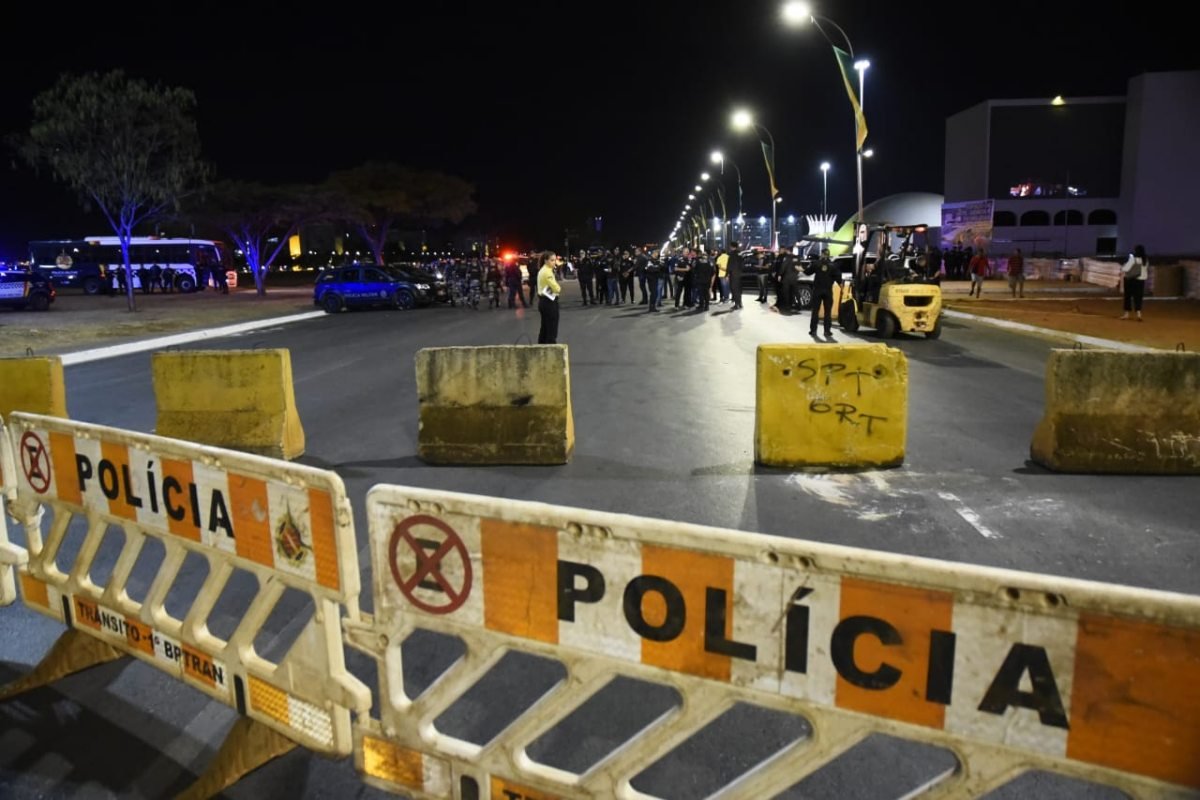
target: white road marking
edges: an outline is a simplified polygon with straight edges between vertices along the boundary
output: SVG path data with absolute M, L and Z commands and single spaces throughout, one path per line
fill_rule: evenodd
M 65 354 L 61 356 L 62 365 L 67 366 L 101 360 L 151 350 L 159 350 L 171 346 L 265 329 L 328 315 L 323 311 L 313 311 L 287 316 L 242 323 L 148 339 Z
M 957 514 L 986 538 L 991 539 L 1001 538 L 1000 534 L 983 525 L 978 514 L 968 507 L 954 494 L 947 492 L 938 492 L 939 498 L 953 505 Z

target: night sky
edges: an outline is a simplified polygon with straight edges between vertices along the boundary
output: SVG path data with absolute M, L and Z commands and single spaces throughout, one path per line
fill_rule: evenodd
M 53 84 L 59 72 L 122 69 L 134 75 L 195 91 L 203 150 L 219 176 L 273 182 L 321 181 L 330 171 L 379 158 L 449 172 L 474 182 L 480 212 L 465 224 L 516 246 L 554 246 L 568 227 L 582 231 L 586 218 L 602 215 L 608 240 L 652 241 L 668 232 L 713 148 L 720 145 L 742 170 L 747 215 L 770 214 L 762 155 L 753 136 L 731 133 L 728 118 L 735 105 L 750 108 L 775 137 L 782 214 L 816 213 L 821 201 L 820 161 L 830 160 L 829 207 L 843 220 L 854 211 L 853 120 L 831 50 L 817 30 L 784 28 L 776 2 L 643 0 L 638 2 L 396 3 L 387 14 L 350 4 L 326 4 L 318 15 L 289 5 L 272 15 L 237 14 L 201 4 L 160 4 L 145 10 L 105 3 L 104 15 L 30 11 L 7 26 L 0 85 L 0 132 L 27 131 L 32 97 Z M 1200 68 L 1200 49 L 1168 3 L 1121 4 L 1141 15 L 1123 18 L 1101 4 L 1069 2 L 937 3 L 842 0 L 813 6 L 846 29 L 860 58 L 869 58 L 864 105 L 876 156 L 865 165 L 866 201 L 899 191 L 942 191 L 945 117 L 985 99 L 1124 94 L 1129 77 L 1148 71 Z M 9 158 L 0 172 L 0 259 L 19 256 L 28 240 L 110 232 L 100 218 L 83 214 L 71 193 Z M 111 15 L 128 11 L 129 23 L 118 26 Z

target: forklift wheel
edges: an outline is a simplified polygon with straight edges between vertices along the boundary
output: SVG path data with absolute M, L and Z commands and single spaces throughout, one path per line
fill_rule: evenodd
M 877 314 L 876 325 L 876 329 L 880 338 L 887 339 L 893 338 L 896 335 L 898 327 L 896 318 L 889 313 L 881 311 Z

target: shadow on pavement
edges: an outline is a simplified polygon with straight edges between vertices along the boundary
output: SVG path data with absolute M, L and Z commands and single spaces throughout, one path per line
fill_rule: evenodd
M 169 797 L 178 794 L 196 780 L 198 776 L 150 743 L 171 743 L 180 737 L 180 731 L 102 689 L 131 662 L 126 658 L 82 673 L 93 692 L 104 693 L 106 708 L 102 714 L 77 702 L 56 688 L 66 682 L 79 682 L 81 677 L 71 676 L 50 687 L 39 688 L 0 702 L 0 784 L 6 785 L 5 796 L 77 796 L 77 790 L 93 793 L 100 787 L 120 796 Z M 7 683 L 28 671 L 6 663 L 0 665 L 0 682 Z M 216 752 L 204 747 L 203 764 Z M 121 726 L 113 724 L 110 719 L 122 720 Z

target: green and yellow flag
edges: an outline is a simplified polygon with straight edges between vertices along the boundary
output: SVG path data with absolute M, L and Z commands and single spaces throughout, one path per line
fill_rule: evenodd
M 769 145 L 768 142 L 759 140 L 762 149 L 770 184 L 771 195 L 773 200 L 779 193 L 776 186 L 774 170 L 774 156 L 773 145 Z
M 861 151 L 867 137 L 868 131 L 860 99 L 857 95 L 854 81 L 850 78 L 854 71 L 852 56 L 834 45 L 833 48 L 854 113 L 856 126 L 856 140 L 857 150 Z

